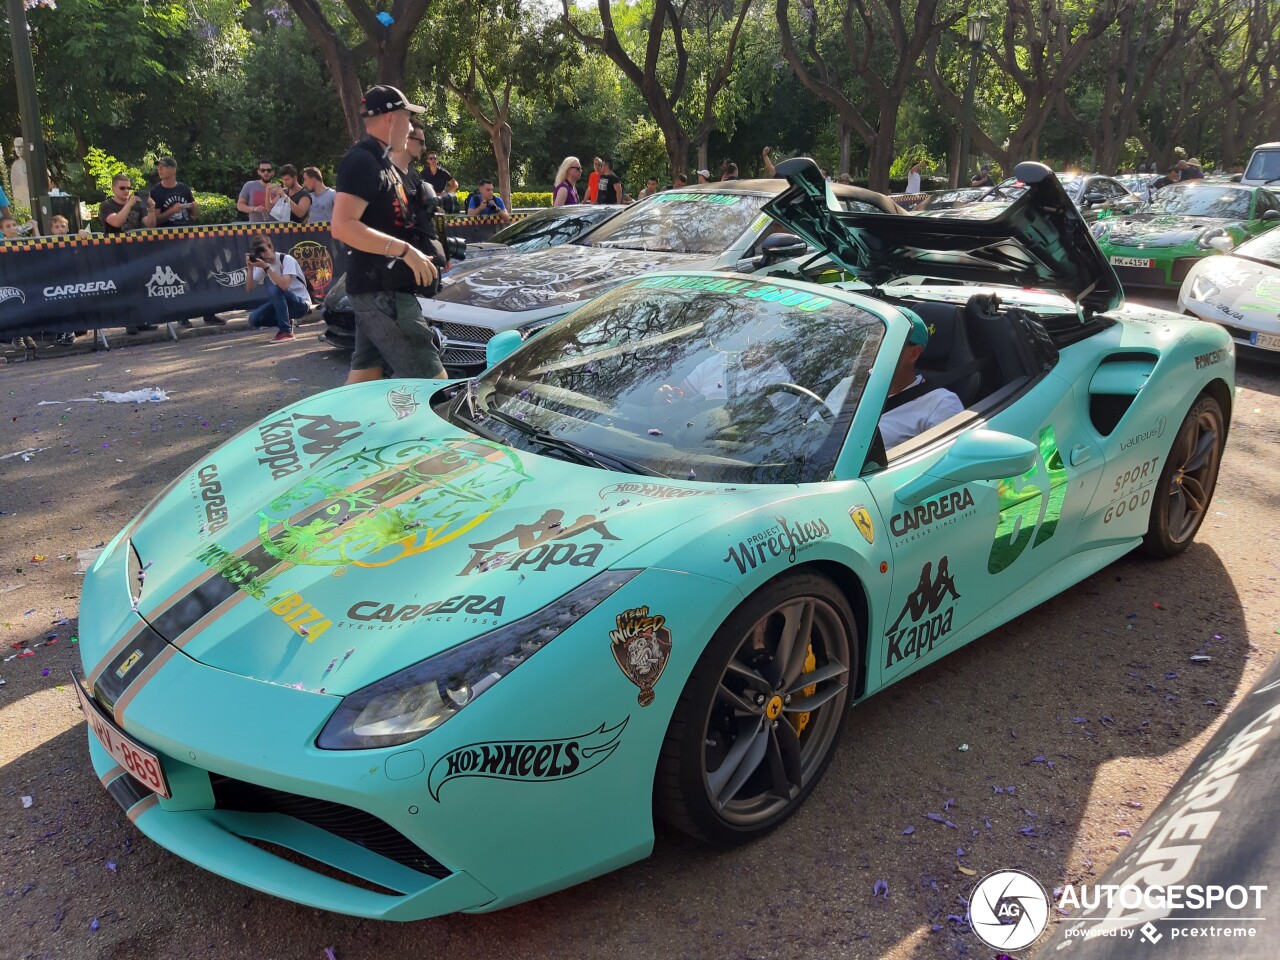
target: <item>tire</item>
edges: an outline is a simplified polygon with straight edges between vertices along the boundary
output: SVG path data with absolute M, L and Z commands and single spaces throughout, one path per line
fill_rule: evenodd
M 678 701 L 662 747 L 655 782 L 655 810 L 663 820 L 698 839 L 720 846 L 737 845 L 767 833 L 794 813 L 817 784 L 830 761 L 848 709 L 850 679 L 857 676 L 859 651 L 857 623 L 844 595 L 829 579 L 812 573 L 795 572 L 776 579 L 743 602 L 718 629 L 693 670 Z
M 1143 541 L 1143 550 L 1151 556 L 1166 558 L 1179 554 L 1192 542 L 1209 509 L 1220 466 L 1225 434 L 1225 424 L 1221 408 L 1214 398 L 1202 395 L 1186 414 L 1161 473 L 1152 503 L 1148 530 Z

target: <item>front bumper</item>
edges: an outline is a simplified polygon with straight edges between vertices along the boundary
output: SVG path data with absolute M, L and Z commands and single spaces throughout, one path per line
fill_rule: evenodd
M 1111 264 L 1126 293 L 1141 289 L 1177 292 L 1193 267 L 1205 256 L 1213 255 L 1214 251 L 1206 251 L 1202 254 L 1176 254 L 1167 252 L 1159 256 L 1153 256 L 1150 250 L 1123 248 L 1107 248 L 1108 257 L 1119 257 L 1152 260 L 1153 267 L 1136 267 Z

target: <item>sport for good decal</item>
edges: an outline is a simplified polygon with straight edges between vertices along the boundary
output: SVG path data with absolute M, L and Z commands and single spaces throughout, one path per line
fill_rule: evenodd
M 532 782 L 543 782 L 569 779 L 590 771 L 605 761 L 618 747 L 621 735 L 629 721 L 629 717 L 613 727 L 603 725 L 589 733 L 557 739 L 479 742 L 460 747 L 444 755 L 434 763 L 428 775 L 428 789 L 432 799 L 439 803 L 441 787 L 450 780 L 466 777 L 477 777 Z
M 648 605 L 624 611 L 616 616 L 616 628 L 610 632 L 611 649 L 616 662 L 630 681 L 640 688 L 638 702 L 641 707 L 649 706 L 655 699 L 654 688 L 669 661 L 672 644 L 672 634 L 665 624 L 665 616 L 650 615 Z
M 951 631 L 955 603 L 943 605 L 948 600 L 956 601 L 961 598 L 949 569 L 947 555 L 937 560 L 937 568 L 934 574 L 932 560 L 923 565 L 918 585 L 907 597 L 897 618 L 886 632 L 886 669 L 906 659 L 917 660 L 934 649 L 935 644 L 947 636 Z

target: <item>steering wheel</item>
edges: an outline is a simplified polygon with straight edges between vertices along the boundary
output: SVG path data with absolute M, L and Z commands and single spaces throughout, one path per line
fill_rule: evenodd
M 816 412 L 822 422 L 829 423 L 834 420 L 834 415 L 823 399 L 806 387 L 790 382 L 770 384 L 761 391 L 762 395 L 767 399 L 775 393 L 788 393 L 807 403 L 808 407 L 801 411 L 801 419 L 806 421 Z

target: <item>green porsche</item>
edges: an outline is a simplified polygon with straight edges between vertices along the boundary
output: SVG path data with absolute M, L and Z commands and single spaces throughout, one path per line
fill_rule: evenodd
M 1138 548 L 1162 558 L 1186 549 L 1209 511 L 1234 399 L 1234 347 L 1220 326 L 1124 303 L 1116 278 L 1051 170 L 1035 163 L 1017 167 L 1026 193 L 985 221 L 845 211 L 811 160 L 778 165 L 791 184 L 765 211 L 860 279 L 858 291 L 780 276 L 675 269 L 629 279 L 523 343 L 515 330 L 490 340 L 490 367 L 472 381 L 374 381 L 316 394 L 281 409 L 191 465 L 105 548 L 85 578 L 76 687 L 88 723 L 88 763 L 140 833 L 208 870 L 307 907 L 393 920 L 495 910 L 591 879 L 651 853 L 657 817 L 711 844 L 742 844 L 799 816 L 831 816 L 802 806 L 823 776 L 856 706 Z M 904 431 L 906 396 L 891 389 L 904 356 L 917 354 L 926 390 L 954 393 L 953 415 Z M 908 288 L 889 281 L 921 274 L 944 282 Z
M 1092 226 L 1092 233 L 1126 291 L 1151 290 L 1176 294 L 1192 267 L 1203 258 L 1221 252 L 1230 252 L 1235 246 L 1280 224 L 1280 198 L 1266 188 L 1199 180 L 1166 185 L 1134 214 L 1100 219 Z

